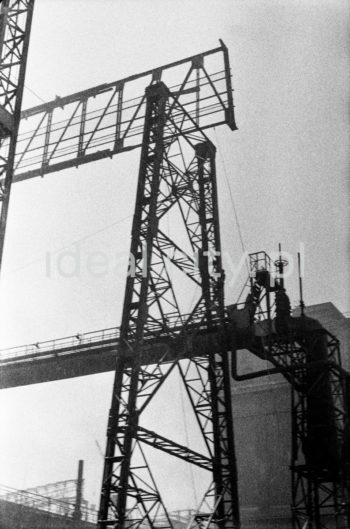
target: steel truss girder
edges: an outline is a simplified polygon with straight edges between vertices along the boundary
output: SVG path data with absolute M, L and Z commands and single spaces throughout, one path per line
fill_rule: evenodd
M 23 95 L 25 74 L 31 26 L 33 12 L 34 0 L 3 0 L 0 4 L 0 201 L 1 205 L 0 226 L 0 269 L 2 260 L 4 241 L 10 196 L 14 172 L 14 164 Z
M 221 40 L 219 47 L 173 63 L 110 83 L 97 86 L 84 91 L 51 101 L 22 112 L 22 119 L 16 154 L 15 182 L 87 163 L 133 149 L 141 146 L 146 103 L 144 91 L 149 84 L 164 81 L 171 89 L 173 96 L 185 108 L 193 120 L 184 119 L 183 113 L 173 113 L 173 119 L 190 133 L 194 131 L 193 121 L 203 129 L 226 123 L 232 130 L 236 129 L 234 114 L 230 68 L 227 48 Z
M 140 442 L 158 437 L 138 428 L 141 413 L 179 361 L 174 358 L 170 364 L 166 356 L 154 366 L 158 376 L 150 375 L 151 366 L 141 365 L 140 351 L 145 336 L 171 335 L 186 344 L 186 329 L 191 329 L 192 336 L 204 329 L 211 331 L 223 325 L 224 303 L 215 171 L 215 149 L 190 115 L 163 83 L 155 83 L 146 90 L 146 114 L 130 253 L 134 261 L 134 273 L 128 275 L 125 294 L 120 339 L 126 355 L 133 351 L 133 363 L 127 367 L 123 355 L 118 359 L 107 436 L 107 445 L 99 517 L 99 529 L 112 525 L 122 529 L 125 525 L 129 510 L 128 501 L 142 497 L 144 490 L 140 491 L 134 479 L 133 461 L 135 457 L 135 447 L 140 448 Z M 217 355 L 209 354 L 205 360 L 198 360 L 203 371 L 196 389 L 208 403 L 205 421 L 211 424 L 211 429 L 206 426 L 204 438 L 210 449 L 208 457 L 212 457 L 215 495 L 212 517 L 218 527 L 233 529 L 239 526 L 229 374 L 226 351 Z M 167 266 L 166 260 L 194 286 L 190 315 L 184 319 L 177 288 L 183 280 L 173 278 Z M 164 224 L 176 210 L 188 250 L 184 251 L 174 235 L 165 234 Z M 184 460 L 186 448 L 158 436 L 159 447 Z M 151 508 L 168 515 L 152 479 L 153 501 Z M 152 528 L 156 522 L 145 504 L 139 522 L 146 518 Z M 189 394 L 193 391 L 194 383 L 183 375 L 182 379 Z M 190 451 L 189 458 L 198 463 L 201 454 Z M 201 407 L 197 402 L 193 409 L 200 423 Z M 181 331 L 173 332 L 170 322 L 179 322 Z M 193 125 L 189 134 L 186 124 L 189 120 Z M 145 394 L 145 390 L 151 383 L 153 388 Z M 194 264 L 199 268 L 196 272 L 191 271 Z M 165 527 L 172 527 L 168 517 Z M 173 118 L 182 114 L 181 120 Z M 203 456 L 201 462 L 209 460 Z

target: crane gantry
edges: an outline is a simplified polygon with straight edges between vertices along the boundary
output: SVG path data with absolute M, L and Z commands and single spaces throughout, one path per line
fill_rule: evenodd
M 215 147 L 204 131 L 223 123 L 236 130 L 228 51 L 221 40 L 218 48 L 127 78 L 54 100 L 21 113 L 24 78 L 34 0 L 4 0 L 0 6 L 1 91 L 0 96 L 2 211 L 0 221 L 0 255 L 3 247 L 11 183 L 112 156 L 126 150 L 141 148 L 138 183 L 122 318 L 115 355 L 116 366 L 108 426 L 98 524 L 99 528 L 156 527 L 172 528 L 172 522 L 146 456 L 145 444 L 206 470 L 212 478 L 192 522 L 222 529 L 239 529 L 240 523 L 231 397 L 230 353 L 234 378 L 241 379 L 236 369 L 235 357 L 240 330 L 236 323 L 237 307 L 229 313 L 225 308 L 215 161 Z M 293 442 L 293 528 L 346 528 L 349 521 L 349 461 L 342 454 L 348 419 L 347 374 L 340 368 L 339 345 L 331 336 L 326 342 L 324 331 L 312 329 L 297 323 L 277 305 L 276 314 L 271 311 L 270 293 L 283 300 L 283 285 L 276 282 L 268 286 L 265 278 L 274 275 L 267 255 L 251 254 L 251 263 L 256 279 L 248 282 L 250 293 L 242 310 L 250 314 L 241 346 L 274 364 L 274 372 L 283 373 L 292 386 Z M 199 427 L 205 449 L 201 452 L 148 429 L 142 424 L 143 414 L 155 401 L 155 397 L 176 370 Z M 321 431 L 326 431 L 333 443 L 332 462 L 320 463 L 320 458 L 329 454 L 323 445 L 317 451 L 318 459 L 310 454 L 310 447 L 315 449 Z M 266 333 L 255 334 L 256 314 L 268 323 Z M 315 398 L 323 402 L 322 415 L 315 413 Z M 319 427 L 326 416 L 328 425 Z M 268 299 L 267 310 L 260 309 Z M 250 376 L 265 376 L 261 371 Z

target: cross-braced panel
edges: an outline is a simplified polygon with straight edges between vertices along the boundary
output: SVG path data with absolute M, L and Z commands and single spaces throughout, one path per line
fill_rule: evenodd
M 142 143 L 146 104 L 145 88 L 151 83 L 163 81 L 194 121 L 187 121 L 186 133 L 195 130 L 194 123 L 203 129 L 226 123 L 232 130 L 236 129 L 232 96 L 231 77 L 227 47 L 222 42 L 219 47 L 188 58 L 112 82 L 96 86 L 80 92 L 63 97 L 58 97 L 54 100 L 23 111 L 16 155 L 15 182 L 112 156 L 118 153 L 140 147 Z M 182 129 L 182 113 L 173 113 L 174 119 Z
M 0 267 L 1 265 L 9 202 L 14 170 L 14 162 L 20 117 L 28 49 L 34 0 L 3 0 L 0 4 L 0 201 L 1 205 L 0 228 Z
M 109 421 L 108 438 L 99 518 L 100 528 L 108 526 L 125 527 L 128 513 L 136 497 L 142 499 L 145 490 L 134 479 L 135 448 L 145 444 L 211 472 L 214 479 L 214 496 L 210 515 L 213 522 L 223 528 L 235 528 L 239 522 L 227 352 L 224 343 L 222 350 L 203 352 L 203 356 L 189 361 L 189 367 L 181 363 L 181 351 L 192 346 L 197 336 L 217 331 L 224 323 L 223 274 L 222 270 L 215 168 L 215 149 L 191 116 L 164 84 L 156 82 L 146 90 L 147 102 L 137 195 L 133 224 L 129 268 L 125 296 L 120 339 L 129 363 L 121 357 L 118 361 Z M 171 440 L 140 425 L 140 415 L 177 364 L 179 368 L 182 382 L 191 403 L 194 417 L 198 422 L 205 448 L 204 453 Z M 163 358 L 155 366 L 147 365 L 144 352 L 141 360 L 141 347 L 146 336 L 169 337 L 178 345 L 179 357 L 169 363 L 166 350 Z M 157 492 L 152 497 L 151 507 L 154 512 L 164 511 L 162 518 L 169 522 L 161 495 Z M 148 525 L 155 526 L 156 518 L 148 518 L 146 506 L 143 515 L 138 520 L 140 525 L 147 517 Z

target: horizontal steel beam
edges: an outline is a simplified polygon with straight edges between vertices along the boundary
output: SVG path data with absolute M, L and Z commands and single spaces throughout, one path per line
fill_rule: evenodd
M 119 328 L 113 328 L 84 334 L 79 334 L 65 338 L 7 349 L 0 351 L 0 389 L 27 385 L 106 372 L 115 370 L 118 355 L 123 354 L 126 358 L 127 362 L 132 360 L 132 350 L 125 351 L 120 347 Z M 187 358 L 195 356 L 203 356 L 216 347 L 220 347 L 219 338 L 220 332 L 207 334 L 206 330 L 197 322 L 185 328 L 180 324 L 173 323 L 171 337 L 157 328 L 153 334 L 145 337 L 142 349 L 142 364 L 147 365 L 162 362 L 171 362 L 178 358 Z
M 0 389 L 27 385 L 106 372 L 115 370 L 117 357 L 121 352 L 119 333 L 119 328 L 112 328 L 83 334 L 79 334 L 59 339 L 0 350 Z M 218 352 L 223 348 L 234 348 L 236 330 L 229 325 L 225 329 L 215 328 L 210 334 L 198 319 L 185 327 L 177 319 L 170 323 L 171 333 L 162 332 L 161 327 L 155 327 L 154 332 L 145 337 L 142 349 L 142 364 L 147 365 L 161 361 L 170 362 L 180 358 L 205 357 L 211 351 Z M 292 364 L 280 355 L 268 354 L 246 344 L 252 354 L 271 362 L 271 368 L 258 372 L 238 373 L 236 353 L 232 358 L 233 377 L 239 380 L 254 378 L 274 373 L 282 373 L 289 382 L 294 372 L 299 369 L 298 365 Z M 329 346 L 338 345 L 338 341 L 328 332 Z M 344 370 L 339 370 L 332 361 L 329 369 L 336 369 L 344 377 L 348 375 Z M 127 351 L 126 355 L 131 361 L 132 353 Z M 183 315 L 184 322 L 189 315 Z
M 168 453 L 178 458 L 191 463 L 204 469 L 212 471 L 213 467 L 212 459 L 192 450 L 187 447 L 166 438 L 154 432 L 140 426 L 139 425 L 136 432 L 134 435 L 135 439 L 164 452 Z

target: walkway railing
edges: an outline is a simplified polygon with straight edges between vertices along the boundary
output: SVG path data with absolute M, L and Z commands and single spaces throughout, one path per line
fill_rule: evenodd
M 51 356 L 58 356 L 66 354 L 79 353 L 88 348 L 90 351 L 94 346 L 109 345 L 118 345 L 120 337 L 120 327 L 109 328 L 75 335 L 62 338 L 45 341 L 9 348 L 0 349 L 0 366 L 10 363 L 29 361 L 37 358 Z M 189 319 L 190 315 L 181 315 L 175 314 L 167 316 L 167 321 L 165 326 L 156 321 L 146 336 L 153 337 L 157 336 L 162 337 L 172 334 L 182 332 L 186 329 L 188 333 L 195 328 L 199 329 L 201 326 L 202 315 L 197 315 L 196 319 L 191 319 L 191 324 L 183 325 Z
M 29 344 L 0 350 L 0 363 L 5 363 L 10 360 L 12 361 L 17 359 L 24 360 L 26 356 L 30 359 L 45 353 L 50 353 L 55 354 L 55 352 L 67 350 L 71 352 L 75 349 L 78 350 L 87 346 L 97 343 L 113 341 L 118 342 L 119 338 L 119 327 L 112 327 L 114 328 L 105 329 L 82 334 L 77 334 L 72 336 Z

